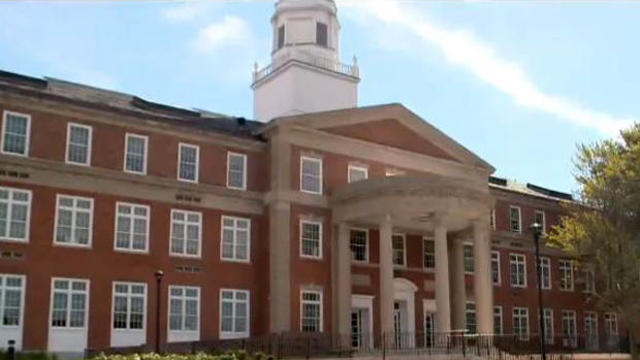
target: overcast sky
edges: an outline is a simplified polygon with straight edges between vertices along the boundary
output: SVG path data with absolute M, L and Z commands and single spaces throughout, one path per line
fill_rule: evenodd
M 349 63 L 356 54 L 361 68 L 360 105 L 400 102 L 498 168 L 495 175 L 565 191 L 576 189 L 571 174 L 576 144 L 615 136 L 618 130 L 640 119 L 640 2 L 588 1 L 402 1 L 338 0 L 341 25 L 341 58 Z M 50 76 L 134 94 L 150 100 L 252 118 L 251 71 L 256 60 L 262 67 L 269 63 L 273 1 L 150 1 L 12 1 L 0 3 L 0 69 L 41 77 Z

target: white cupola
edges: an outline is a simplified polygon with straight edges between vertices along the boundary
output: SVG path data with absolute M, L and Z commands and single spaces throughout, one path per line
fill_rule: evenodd
M 359 82 L 359 71 L 355 57 L 352 64 L 341 64 L 339 57 L 339 40 L 340 26 L 337 16 L 337 9 L 334 0 L 278 0 L 275 6 L 275 13 L 271 19 L 273 32 L 271 64 L 261 69 L 256 64 L 253 75 L 254 105 L 254 119 L 266 122 L 277 117 L 305 113 L 357 107 L 357 86 Z

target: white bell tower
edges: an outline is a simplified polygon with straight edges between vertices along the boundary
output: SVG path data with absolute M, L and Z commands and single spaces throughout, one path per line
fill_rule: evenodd
M 255 64 L 252 87 L 254 91 L 254 118 L 263 122 L 267 122 L 276 117 L 296 114 L 357 107 L 357 87 L 360 80 L 357 62 L 355 56 L 352 64 L 342 64 L 339 59 L 339 41 L 340 25 L 337 18 L 337 9 L 333 0 L 278 0 L 275 6 L 276 11 L 271 20 L 273 31 L 273 46 L 271 64 L 261 69 Z

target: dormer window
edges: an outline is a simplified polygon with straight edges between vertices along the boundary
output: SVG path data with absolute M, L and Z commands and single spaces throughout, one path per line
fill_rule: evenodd
M 277 34 L 277 47 L 278 51 L 280 49 L 284 46 L 285 38 L 285 27 L 286 26 L 282 25 L 278 27 Z
M 327 24 L 321 22 L 317 22 L 316 25 L 316 44 L 324 47 L 328 47 L 327 26 Z

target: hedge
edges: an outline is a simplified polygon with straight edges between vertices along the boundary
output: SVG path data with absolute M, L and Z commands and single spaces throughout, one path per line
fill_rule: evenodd
M 158 354 L 154 353 L 138 354 L 116 355 L 109 355 L 101 354 L 91 359 L 92 360 L 274 360 L 274 356 L 268 356 L 261 353 L 257 353 L 250 355 L 243 351 L 239 351 L 237 352 L 232 352 L 221 354 L 209 354 L 205 353 L 187 354 Z

